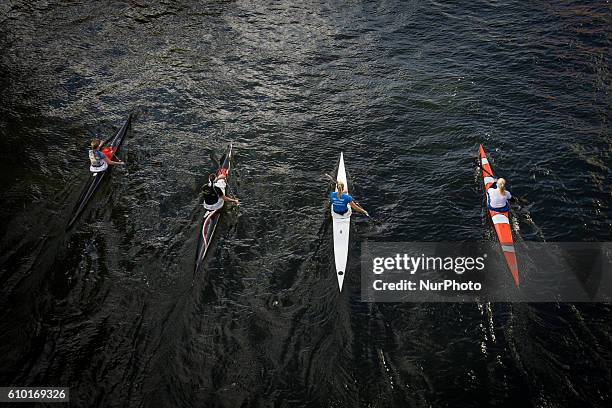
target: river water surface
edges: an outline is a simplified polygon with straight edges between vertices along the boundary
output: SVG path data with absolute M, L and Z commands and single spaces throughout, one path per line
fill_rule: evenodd
M 612 337 L 609 304 L 379 304 L 360 302 L 359 253 L 363 241 L 440 241 L 495 240 L 484 211 L 481 184 L 475 158 L 481 142 L 518 201 L 512 219 L 518 241 L 612 241 L 610 103 L 611 8 L 608 2 L 465 2 L 461 5 L 426 1 L 330 2 L 158 1 L 91 2 L 10 0 L 0 3 L 0 386 L 70 386 L 71 407 L 601 407 L 610 405 L 612 378 Z M 348 271 L 341 294 L 337 289 L 324 173 L 334 174 L 340 151 L 344 152 L 351 191 L 375 218 L 353 217 Z M 231 141 L 236 149 L 229 189 L 243 204 L 225 208 L 204 270 L 193 275 L 194 255 L 201 215 L 201 185 Z M 92 136 L 110 137 L 131 111 L 135 115 L 120 155 L 128 164 L 113 171 L 74 228 L 65 232 L 66 220 L 88 176 L 86 150 Z

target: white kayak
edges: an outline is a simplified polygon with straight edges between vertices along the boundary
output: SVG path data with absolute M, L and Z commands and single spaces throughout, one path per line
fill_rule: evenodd
M 339 288 L 340 292 L 342 289 L 348 255 L 350 224 L 351 210 L 350 205 L 348 212 L 343 215 L 337 214 L 332 210 L 333 228 L 334 250 L 336 270 Z M 348 185 L 346 177 L 346 173 L 343 156 L 341 152 L 337 175 L 337 181 L 344 183 L 344 192 L 348 194 Z

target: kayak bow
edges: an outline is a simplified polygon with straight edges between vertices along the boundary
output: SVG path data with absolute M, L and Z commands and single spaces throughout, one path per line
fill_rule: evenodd
M 211 243 L 215 231 L 221 214 L 222 207 L 214 211 L 206 210 L 202 222 L 199 232 L 194 273 L 197 273 L 204 260 Z M 228 180 L 233 151 L 233 146 L 230 144 L 229 150 L 223 162 L 217 172 L 218 175 L 225 173 Z M 226 191 L 225 188 L 221 188 L 225 195 Z
M 350 206 L 348 211 L 345 215 L 340 215 L 331 210 L 333 223 L 333 233 L 334 247 L 335 263 L 339 288 L 339 291 L 342 291 L 343 283 L 348 255 L 351 209 Z M 342 152 L 341 151 L 336 181 L 344 183 L 344 192 L 348 194 L 348 186 L 344 161 Z
M 113 166 L 109 166 L 106 170 L 97 173 L 91 172 L 89 179 L 81 193 L 77 202 L 72 211 L 71 216 L 67 225 L 66 230 L 70 229 L 82 213 L 90 200 L 105 177 L 111 170 Z M 130 114 L 118 132 L 112 139 L 108 145 L 112 149 L 113 155 L 117 153 L 120 148 L 131 122 L 132 114 Z
M 505 260 L 512 275 L 516 287 L 519 287 L 519 274 L 517 261 L 510 223 L 509 212 L 499 212 L 491 210 L 487 208 L 488 212 L 503 252 Z M 494 182 L 494 174 L 481 144 L 479 150 L 479 159 L 482 170 L 483 183 L 486 197 L 488 190 Z

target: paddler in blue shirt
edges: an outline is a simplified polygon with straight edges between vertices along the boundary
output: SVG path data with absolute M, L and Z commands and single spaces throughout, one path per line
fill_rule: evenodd
M 332 211 L 336 214 L 341 215 L 346 215 L 349 210 L 348 205 L 354 210 L 368 217 L 369 217 L 368 212 L 361 207 L 356 203 L 354 201 L 352 196 L 344 192 L 344 184 L 341 182 L 336 182 L 337 191 L 330 192 L 329 197 L 332 204 Z

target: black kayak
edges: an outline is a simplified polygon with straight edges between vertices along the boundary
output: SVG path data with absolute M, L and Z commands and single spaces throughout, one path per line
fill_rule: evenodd
M 206 210 L 202 220 L 201 227 L 198 231 L 199 238 L 198 240 L 196 256 L 194 273 L 198 272 L 205 258 L 220 217 L 221 211 L 223 207 L 212 211 Z M 231 143 L 229 149 L 229 150 L 225 158 L 221 164 L 217 173 L 217 175 L 225 174 L 227 177 L 226 182 L 229 178 L 229 174 L 233 150 Z
M 107 170 L 96 173 L 92 172 L 80 195 L 78 200 L 72 211 L 71 216 L 65 230 L 70 229 L 80 216 L 95 193 L 97 189 L 102 182 L 111 171 L 113 166 L 109 166 Z M 107 146 L 113 149 L 113 154 L 116 154 L 119 150 L 131 123 L 132 115 L 131 113 L 125 122 L 115 136 L 110 141 Z

